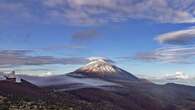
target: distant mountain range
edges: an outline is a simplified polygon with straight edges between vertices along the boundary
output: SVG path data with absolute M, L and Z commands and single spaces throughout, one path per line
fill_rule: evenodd
M 5 80 L 0 81 L 0 105 L 0 109 L 4 107 L 4 108 L 9 109 L 16 108 L 20 108 L 20 110 L 27 110 L 28 107 L 32 108 L 32 110 L 41 109 L 41 107 L 47 110 L 195 110 L 195 87 L 170 83 L 163 85 L 158 85 L 151 82 L 147 80 L 141 79 L 126 71 L 102 59 L 98 59 L 91 62 L 85 66 L 80 68 L 73 72 L 63 75 L 46 77 L 42 77 L 20 76 L 22 79 L 20 83 L 12 82 Z M 31 103 L 28 105 L 25 103 Z

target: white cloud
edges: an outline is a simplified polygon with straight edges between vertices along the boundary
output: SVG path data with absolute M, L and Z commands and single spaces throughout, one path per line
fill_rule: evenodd
M 184 80 L 188 80 L 190 77 L 186 74 L 183 72 L 177 71 L 179 72 L 177 72 L 174 74 L 167 74 L 163 77 L 167 80 L 178 80 L 179 79 Z
M 48 72 L 50 71 L 42 73 L 38 75 L 36 75 L 42 77 L 56 75 L 52 72 Z M 29 73 L 28 75 L 30 75 Z
M 153 82 L 159 84 L 175 83 L 180 84 L 190 85 L 195 86 L 195 79 L 194 81 L 195 77 L 192 75 L 190 75 L 181 71 L 177 71 L 177 72 L 169 74 L 161 74 L 163 73 L 159 74 L 150 76 L 146 75 L 148 76 L 142 76 L 147 79 L 148 79 Z
M 193 59 L 195 55 L 195 47 L 193 46 L 189 47 L 170 47 L 160 48 L 150 52 L 141 52 L 137 53 L 134 57 L 134 59 L 143 61 L 152 62 L 158 62 L 169 63 L 186 64 L 194 64 L 195 62 Z
M 157 41 L 163 44 L 163 43 L 168 44 L 184 45 L 195 44 L 195 28 L 190 28 L 188 29 L 183 30 L 172 32 L 166 33 L 158 36 L 156 39 Z
M 88 57 L 90 58 L 86 58 L 90 61 L 96 61 L 101 60 L 111 63 L 116 63 L 114 61 L 108 58 L 102 57 Z
M 63 0 L 59 0 L 55 1 L 47 0 L 46 2 L 47 6 L 58 7 L 62 7 L 67 6 L 71 8 L 67 9 L 66 9 L 59 14 L 63 15 L 66 18 L 73 22 L 82 23 L 97 23 L 114 22 L 118 22 L 130 19 L 145 19 L 152 20 L 160 22 L 181 23 L 184 22 L 195 22 L 195 18 L 193 17 L 192 13 L 188 11 L 188 6 L 194 2 L 177 2 L 179 7 L 184 5 L 182 4 L 186 4 L 186 9 L 179 8 L 175 9 L 172 4 L 170 4 L 169 0 L 135 0 L 131 1 L 125 0 Z
M 186 29 L 178 31 L 165 33 L 166 34 L 162 34 L 155 38 L 155 40 L 162 44 L 170 44 L 168 45 L 163 45 L 163 47 L 161 48 L 156 49 L 152 51 L 146 52 L 141 52 L 137 53 L 134 57 L 134 59 L 151 62 L 152 61 L 156 62 L 171 63 L 190 64 L 194 64 L 195 62 L 195 41 L 195 28 L 193 27 L 191 27 Z
M 55 22 L 74 24 L 99 24 L 113 22 L 119 22 L 126 21 L 130 19 L 144 19 L 151 20 L 159 22 L 178 23 L 195 23 L 195 16 L 194 12 L 195 8 L 194 6 L 195 2 L 194 0 L 164 0 L 53 0 L 31 1 L 21 1 L 14 1 L 10 2 L 4 1 L 0 1 L 0 9 L 1 15 L 4 19 L 3 20 L 14 18 L 20 19 L 21 21 L 25 19 L 25 17 L 17 14 L 22 12 L 24 16 L 25 15 L 29 16 L 27 20 L 28 21 L 33 18 L 37 20 L 40 19 L 42 23 L 43 21 L 49 23 Z M 20 4 L 20 7 L 16 6 L 17 10 L 11 8 L 17 4 Z M 13 17 L 13 13 L 16 13 Z M 34 10 L 35 8 L 39 11 Z M 4 8 L 8 6 L 8 8 Z
M 59 57 L 49 56 L 35 56 L 29 55 L 36 51 L 30 50 L 0 50 L 0 66 L 2 66 L 2 68 L 5 68 L 5 66 L 11 67 L 12 66 L 32 65 L 36 65 L 35 66 L 54 64 L 60 64 L 65 65 L 70 64 L 83 64 L 88 62 L 88 60 L 84 58 L 79 57 L 57 58 Z
M 187 80 L 192 80 L 195 78 L 193 77 L 192 77 L 185 73 L 181 71 L 177 71 L 177 72 L 170 74 L 165 74 L 151 75 L 145 75 L 141 74 L 140 77 L 142 77 L 148 79 L 152 81 L 166 81 L 164 82 L 169 81 L 178 81 L 176 80 L 180 81 L 182 80 L 185 81 L 183 80 L 189 81 Z

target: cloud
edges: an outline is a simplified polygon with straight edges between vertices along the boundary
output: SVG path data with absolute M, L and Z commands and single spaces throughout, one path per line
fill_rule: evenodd
M 190 28 L 178 31 L 165 33 L 166 34 L 162 34 L 155 38 L 155 40 L 159 42 L 161 44 L 170 44 L 165 46 L 163 45 L 162 45 L 163 47 L 152 51 L 146 52 L 139 52 L 132 58 L 134 59 L 142 61 L 151 62 L 159 62 L 168 63 L 187 64 L 194 64 L 195 62 L 194 57 L 195 59 L 195 29 L 194 27 L 190 27 Z
M 151 62 L 158 62 L 169 63 L 186 64 L 194 64 L 195 62 L 193 59 L 195 55 L 195 47 L 165 47 L 167 48 L 162 48 L 154 50 L 155 51 L 147 52 L 140 52 L 136 54 L 133 58 L 134 59 L 142 61 Z
M 80 88 L 96 87 L 105 86 L 121 86 L 121 85 L 109 82 L 110 81 L 100 80 L 102 79 L 82 78 L 76 78 L 62 75 L 48 76 L 41 77 L 39 76 L 32 76 L 24 75 L 20 75 L 19 77 L 28 81 L 29 81 L 34 84 L 40 86 L 47 86 L 56 85 L 71 84 L 72 85 L 76 84 L 80 84 L 80 86 L 76 85 L 75 87 L 73 86 L 66 88 L 68 87 L 62 88 L 60 89 L 63 90 L 69 90 L 69 89 L 71 90 L 77 88 L 77 89 Z
M 29 50 L 1 50 L 0 53 L 0 62 L 1 60 L 0 64 L 1 66 L 10 65 L 20 66 L 23 65 L 39 65 L 56 64 L 60 64 L 64 65 L 73 64 L 83 64 L 89 61 L 86 58 L 78 57 L 59 58 L 51 56 L 35 56 L 29 55 L 35 51 Z
M 51 76 L 55 74 L 51 72 L 44 72 L 46 73 L 42 73 L 41 76 Z
M 9 1 L 4 0 L 0 1 L 0 22 L 3 23 L 15 22 L 15 20 L 22 22 L 30 22 L 34 21 L 34 16 L 33 18 L 34 14 L 32 12 L 31 14 L 31 9 L 29 9 L 23 1 L 24 0 L 19 1 L 21 2 L 13 1 Z
M 194 78 L 195 80 L 194 76 L 192 76 L 188 74 L 181 71 L 177 71 L 177 72 L 169 74 L 163 73 L 165 74 L 159 74 L 151 76 L 145 75 L 141 75 L 142 77 L 150 80 L 151 81 L 156 83 L 157 84 L 161 84 L 174 83 L 188 85 L 195 86 L 195 82 Z
M 176 72 L 175 74 L 166 74 L 164 77 L 164 79 L 169 80 L 178 80 L 179 79 L 184 80 L 188 80 L 190 77 L 186 74 L 183 72 L 178 72 L 180 71 Z
M 177 71 L 177 72 L 170 74 L 163 74 L 159 75 L 159 74 L 155 76 L 141 75 L 140 76 L 147 79 L 154 81 L 165 81 L 167 84 L 167 81 L 187 81 L 192 80 L 195 78 L 193 77 L 192 77 L 185 73 L 181 71 Z
M 108 58 L 102 57 L 88 57 L 90 58 L 86 58 L 90 61 L 96 61 L 101 60 L 105 61 L 109 63 L 114 63 L 116 62 Z
M 169 44 L 180 45 L 184 45 L 195 44 L 195 28 L 189 28 L 191 29 L 187 29 L 173 32 L 166 33 L 161 35 L 156 38 L 157 41 L 162 44 Z
M 43 21 L 46 23 L 58 23 L 76 25 L 80 24 L 82 25 L 86 25 L 101 24 L 113 22 L 121 22 L 126 21 L 130 19 L 143 19 L 155 21 L 159 22 L 174 23 L 194 23 L 195 21 L 194 15 L 195 15 L 194 11 L 195 9 L 194 5 L 195 1 L 193 0 L 185 0 L 187 1 L 179 0 L 173 0 L 175 1 L 169 0 L 44 0 L 38 1 L 40 0 L 28 1 L 27 0 L 13 1 L 1 0 L 0 3 L 1 21 L 12 21 L 18 20 L 22 22 L 26 21 L 27 22 L 31 21 L 36 22 L 43 23 Z
M 55 1 L 49 0 L 45 0 L 45 4 L 50 7 L 63 7 L 65 6 L 70 7 L 63 12 L 62 13 L 57 10 L 52 10 L 56 13 L 53 15 L 61 15 L 61 14 L 67 19 L 72 19 L 72 22 L 82 23 L 99 24 L 109 22 L 118 22 L 125 21 L 129 19 L 145 19 L 157 21 L 162 22 L 180 23 L 183 22 L 194 22 L 195 20 L 192 13 L 191 12 L 194 8 L 190 6 L 195 2 L 191 0 L 187 2 L 183 1 L 184 2 L 171 2 L 168 0 L 130 0 L 132 1 L 126 0 L 58 0 L 54 2 Z M 175 3 L 177 3 L 177 7 L 176 8 Z

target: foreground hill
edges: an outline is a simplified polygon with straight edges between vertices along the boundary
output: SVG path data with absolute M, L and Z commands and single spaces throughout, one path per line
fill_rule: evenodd
M 98 88 L 84 88 L 72 90 L 67 91 L 53 92 L 44 88 L 37 88 L 35 89 L 31 88 L 33 91 L 27 91 L 30 89 L 25 87 L 23 88 L 15 83 L 9 83 L 9 87 L 13 87 L 16 89 L 20 88 L 19 92 L 9 89 L 5 94 L 5 90 L 1 88 L 0 91 L 0 108 L 3 110 L 13 110 L 17 109 L 22 110 L 43 110 L 41 109 L 50 110 L 194 110 L 195 108 L 195 94 L 194 96 L 195 91 L 194 87 L 187 86 L 174 84 L 169 84 L 161 86 L 153 84 L 132 82 L 132 83 L 124 84 L 124 87 L 115 87 L 109 90 Z M 45 93 L 39 96 L 42 91 Z M 2 82 L 5 84 L 7 82 Z M 110 88 L 112 87 L 107 87 Z

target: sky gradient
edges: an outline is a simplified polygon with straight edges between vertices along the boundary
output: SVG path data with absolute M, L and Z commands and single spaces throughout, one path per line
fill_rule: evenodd
M 87 63 L 89 57 L 104 57 L 114 61 L 115 64 L 128 71 L 138 76 L 153 79 L 164 79 L 195 80 L 195 72 L 194 68 L 195 62 L 195 0 L 109 0 L 0 0 L 0 71 L 5 72 L 15 70 L 19 73 L 23 74 L 41 76 L 62 74 L 70 72 Z

